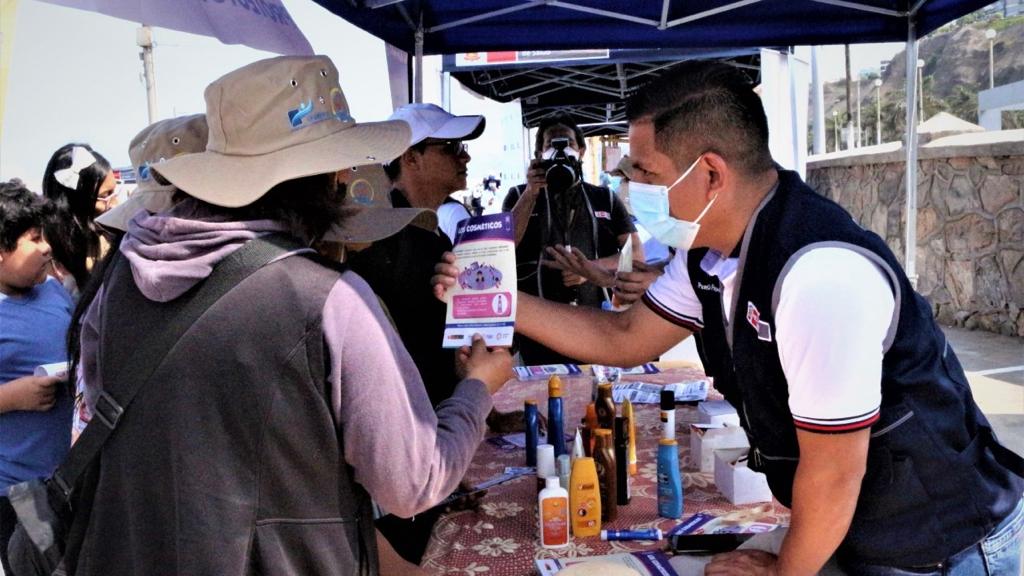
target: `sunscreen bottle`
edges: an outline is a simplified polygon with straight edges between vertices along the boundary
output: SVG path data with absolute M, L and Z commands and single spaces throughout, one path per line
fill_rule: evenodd
M 536 400 L 526 400 L 524 406 L 524 412 L 526 428 L 525 436 L 526 444 L 525 448 L 526 452 L 526 466 L 536 466 L 536 453 L 538 444 L 539 428 L 538 406 Z
M 594 459 L 590 457 L 578 458 L 573 462 L 571 478 L 570 503 L 572 519 L 572 532 L 575 537 L 583 537 L 598 536 L 601 529 L 601 502 L 598 484 L 598 479 Z
M 675 439 L 668 439 L 662 438 L 659 442 L 657 464 L 657 475 L 658 513 L 661 517 L 677 519 L 682 516 L 683 506 L 683 496 L 678 456 L 678 448 Z
M 601 516 L 602 522 L 611 522 L 617 518 L 617 476 L 614 449 L 612 442 L 612 430 L 601 428 L 596 431 L 596 440 L 594 452 L 594 459 L 598 478 L 601 506 Z
M 546 487 L 540 492 L 538 499 L 540 541 L 543 548 L 562 548 L 567 546 L 569 542 L 569 535 L 570 521 L 568 492 L 559 486 L 559 480 L 557 476 L 546 477 Z
M 543 489 L 546 482 L 546 478 L 553 476 L 557 477 L 556 464 L 555 463 L 554 448 L 549 444 L 543 444 L 538 446 L 536 459 L 537 461 L 537 490 L 539 491 Z
M 602 383 L 598 385 L 598 398 L 595 404 L 598 427 L 612 431 L 614 424 L 614 419 L 616 415 L 616 406 L 612 396 L 612 383 Z
M 615 419 L 614 442 L 614 451 L 616 471 L 616 499 L 618 505 L 629 505 L 631 497 L 631 482 L 628 470 L 628 447 L 630 439 L 626 418 L 618 415 Z
M 548 403 L 548 443 L 553 445 L 556 457 L 567 453 L 565 438 L 564 434 L 563 413 L 562 387 L 560 379 L 557 375 L 552 375 L 549 380 L 548 385 L 549 396 Z
M 638 468 L 638 464 L 636 448 L 636 441 L 635 420 L 633 408 L 632 404 L 628 398 L 623 400 L 622 405 L 622 412 L 627 421 L 628 434 L 629 438 L 628 445 L 628 471 L 629 475 L 633 475 L 637 474 Z
M 662 389 L 660 397 L 660 418 L 662 425 L 662 439 L 675 439 L 675 398 L 673 390 L 668 390 Z

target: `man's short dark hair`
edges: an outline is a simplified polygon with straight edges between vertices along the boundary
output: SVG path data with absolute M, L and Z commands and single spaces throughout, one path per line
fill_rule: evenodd
M 0 250 L 5 251 L 15 250 L 19 238 L 27 231 L 33 228 L 41 227 L 51 211 L 51 205 L 45 198 L 28 190 L 20 180 L 14 180 L 0 183 Z
M 535 143 L 535 152 L 543 152 L 544 138 L 545 132 L 551 128 L 557 126 L 563 126 L 573 131 L 578 146 L 582 148 L 586 145 L 583 132 L 570 115 L 563 113 L 557 113 L 542 119 L 538 126 Z
M 687 62 L 676 67 L 668 74 L 641 89 L 627 104 L 627 118 L 632 123 L 648 119 L 653 122 L 657 149 L 671 158 L 680 170 L 696 158 L 691 155 L 710 151 L 716 153 L 744 174 L 754 175 L 773 168 L 773 163 L 768 146 L 768 126 L 763 106 L 749 79 L 735 67 L 723 63 Z
M 390 162 L 384 165 L 384 171 L 392 183 L 397 182 L 401 175 L 401 163 L 404 152 Z M 414 150 L 422 154 L 426 150 L 427 140 L 423 140 L 414 145 L 410 146 L 409 150 Z

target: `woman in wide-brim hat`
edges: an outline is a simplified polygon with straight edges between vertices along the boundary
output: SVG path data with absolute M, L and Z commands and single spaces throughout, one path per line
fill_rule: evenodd
M 403 122 L 355 123 L 330 60 L 319 57 L 279 57 L 250 64 L 213 82 L 206 91 L 209 140 L 205 151 L 155 163 L 150 168 L 186 196 L 166 212 L 139 211 L 130 219 L 120 252 L 83 319 L 81 373 L 86 386 L 117 397 L 120 370 L 133 362 L 132 346 L 141 346 L 166 323 L 136 318 L 173 320 L 177 303 L 199 289 L 219 264 L 260 237 L 287 237 L 294 247 L 240 282 L 207 309 L 158 363 L 104 447 L 95 481 L 84 487 L 92 507 L 78 507 L 74 522 L 84 535 L 65 560 L 74 574 L 349 574 L 378 572 L 370 497 L 389 512 L 407 517 L 429 508 L 450 494 L 462 477 L 483 434 L 492 395 L 510 375 L 511 360 L 506 350 L 487 350 L 480 340 L 461 354 L 463 379 L 452 399 L 433 411 L 416 369 L 369 288 L 359 277 L 317 260 L 308 247 L 341 222 L 345 189 L 336 174 L 353 166 L 389 161 L 408 147 L 409 129 Z

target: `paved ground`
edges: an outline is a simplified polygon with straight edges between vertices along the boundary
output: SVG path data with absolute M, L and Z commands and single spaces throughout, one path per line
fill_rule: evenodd
M 944 327 L 944 329 L 966 372 L 977 402 L 992 423 L 1001 441 L 1019 454 L 1024 455 L 1024 339 L 998 335 L 986 332 Z M 662 359 L 683 359 L 700 361 L 691 338 L 670 351 Z

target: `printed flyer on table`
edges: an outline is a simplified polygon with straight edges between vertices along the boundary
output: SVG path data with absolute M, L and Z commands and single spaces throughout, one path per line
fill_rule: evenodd
M 454 249 L 459 274 L 454 289 L 449 290 L 446 323 L 443 340 L 443 347 L 452 348 L 471 344 L 473 333 L 481 333 L 489 346 L 511 346 L 514 330 L 517 299 L 514 230 L 510 212 L 472 218 L 462 221 L 457 228 Z

